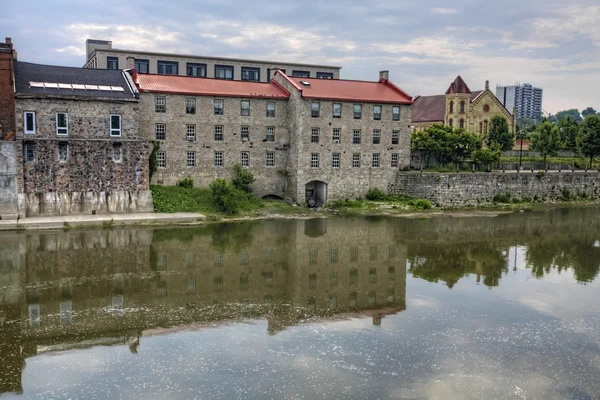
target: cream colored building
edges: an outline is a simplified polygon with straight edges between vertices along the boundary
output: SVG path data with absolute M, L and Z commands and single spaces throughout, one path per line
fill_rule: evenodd
M 512 114 L 506 109 L 489 88 L 489 82 L 486 81 L 484 90 L 476 91 L 471 91 L 459 75 L 448 89 L 444 95 L 424 96 L 418 96 L 414 101 L 412 108 L 412 126 L 419 132 L 434 124 L 441 124 L 458 128 L 462 128 L 472 133 L 483 135 L 487 133 L 492 116 L 501 115 L 507 119 L 510 131 L 514 133 L 514 119 Z
M 104 69 L 123 69 L 135 67 L 138 73 L 177 75 L 261 82 L 268 82 L 273 71 L 279 69 L 290 76 L 306 78 L 339 79 L 341 67 L 296 63 L 204 56 L 116 49 L 112 47 L 112 41 L 87 39 L 86 44 L 86 62 L 83 68 Z

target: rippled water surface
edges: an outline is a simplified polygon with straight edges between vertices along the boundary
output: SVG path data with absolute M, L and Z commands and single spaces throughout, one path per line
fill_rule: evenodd
M 150 228 L 46 232 L 0 233 L 0 399 L 315 399 L 320 398 L 361 399 L 600 399 L 600 208 L 575 208 L 487 217 L 415 219 L 379 218 L 267 221 L 184 228 Z

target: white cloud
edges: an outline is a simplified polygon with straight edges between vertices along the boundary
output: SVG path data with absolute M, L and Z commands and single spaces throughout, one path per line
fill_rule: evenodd
M 432 7 L 431 12 L 438 14 L 448 15 L 453 14 L 457 14 L 458 12 L 458 10 L 449 8 L 433 8 Z

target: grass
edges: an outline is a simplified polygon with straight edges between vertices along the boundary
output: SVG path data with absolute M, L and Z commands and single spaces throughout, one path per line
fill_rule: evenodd
M 583 169 L 587 167 L 589 168 L 589 158 L 585 157 L 548 157 L 546 161 L 549 164 L 560 164 L 575 165 L 575 168 L 579 168 Z M 544 157 L 523 157 L 522 162 L 525 163 L 544 163 Z M 500 162 L 513 163 L 519 163 L 519 157 L 501 157 Z M 593 159 L 593 168 L 598 168 L 600 165 L 600 159 Z

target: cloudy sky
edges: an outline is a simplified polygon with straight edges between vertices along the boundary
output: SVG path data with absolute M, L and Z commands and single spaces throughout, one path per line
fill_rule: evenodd
M 85 40 L 89 38 L 112 40 L 115 48 L 239 57 L 338 65 L 342 66 L 342 77 L 350 79 L 376 79 L 380 69 L 389 69 L 391 79 L 413 95 L 443 94 L 451 81 L 460 73 L 472 90 L 482 89 L 487 78 L 491 85 L 529 82 L 544 89 L 543 109 L 551 113 L 568 108 L 600 107 L 600 0 L 456 0 L 452 2 L 433 0 L 324 1 L 260 0 L 249 1 L 213 0 L 172 2 L 151 0 L 143 2 L 116 1 L 34 0 L 24 1 L 8 0 L 0 16 L 0 37 L 11 36 L 19 53 L 19 60 L 43 63 L 82 66 L 85 61 Z

